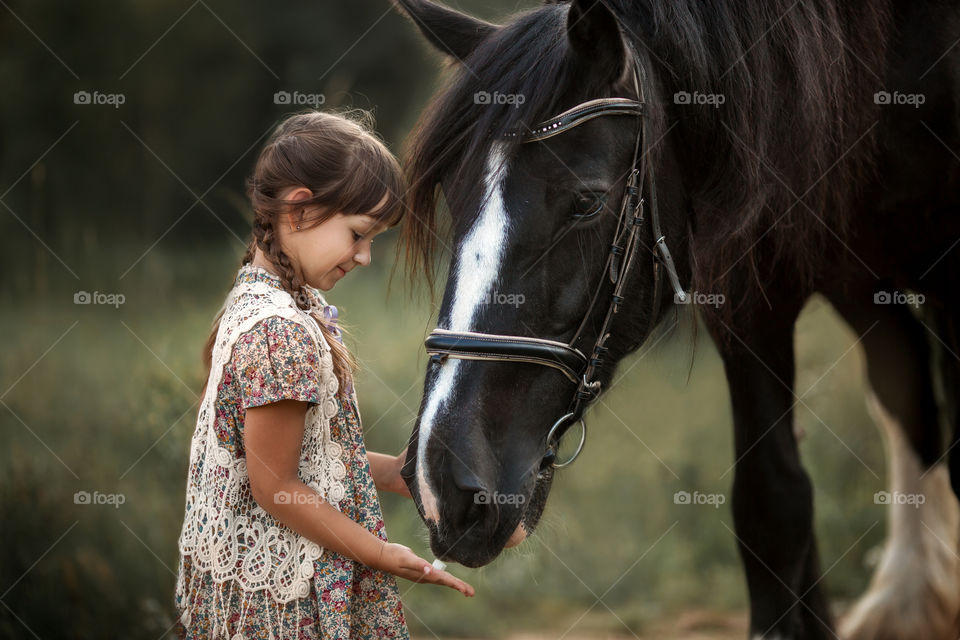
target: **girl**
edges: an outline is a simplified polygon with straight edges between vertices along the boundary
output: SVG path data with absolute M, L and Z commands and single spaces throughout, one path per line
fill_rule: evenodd
M 336 308 L 327 304 L 319 290 L 328 291 L 355 267 L 369 265 L 373 237 L 402 220 L 405 204 L 399 195 L 405 189 L 398 163 L 364 120 L 321 112 L 297 113 L 280 124 L 266 143 L 246 184 L 255 217 L 251 242 L 207 344 L 204 358 L 210 372 L 191 446 L 185 517 L 179 540 L 180 561 L 175 600 L 179 616 L 176 633 L 182 638 L 276 639 L 409 637 L 395 577 L 447 586 L 472 597 L 474 588 L 415 555 L 407 546 L 388 543 L 376 489 L 409 494 L 400 475 L 402 457 L 366 452 L 352 379 L 356 364 L 341 340 Z

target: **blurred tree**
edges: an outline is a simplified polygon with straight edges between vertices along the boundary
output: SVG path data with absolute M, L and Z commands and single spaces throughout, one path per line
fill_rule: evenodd
M 0 218 L 4 242 L 0 265 L 16 276 L 0 283 L 0 295 L 33 291 L 51 277 L 73 286 L 93 273 L 116 278 L 155 243 L 167 248 L 241 244 L 250 229 L 242 183 L 266 134 L 284 114 L 310 105 L 274 104 L 274 93 L 282 91 L 324 95 L 320 108 L 358 107 L 374 110 L 382 135 L 396 152 L 437 83 L 442 60 L 423 43 L 415 28 L 385 0 L 374 2 L 295 1 L 279 4 L 235 4 L 223 0 L 111 2 L 95 0 L 85 3 L 36 4 L 19 1 L 7 3 L 0 14 L 0 80 L 11 94 L 0 106 Z M 493 19 L 518 9 L 517 1 L 450 3 L 463 10 Z M 120 93 L 122 104 L 94 104 Z M 92 95 L 91 103 L 76 103 L 77 91 Z M 20 178 L 35 170 L 33 179 Z

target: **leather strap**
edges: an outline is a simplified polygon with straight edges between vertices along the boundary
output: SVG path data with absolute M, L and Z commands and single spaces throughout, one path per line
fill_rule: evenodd
M 595 118 L 615 115 L 642 116 L 644 107 L 642 102 L 626 98 L 601 98 L 582 103 L 560 114 L 531 127 L 529 131 L 517 131 L 504 134 L 508 138 L 521 137 L 523 142 L 530 142 L 544 140 L 559 134 Z
M 572 349 L 565 343 L 543 339 L 470 332 L 457 332 L 436 328 L 425 341 L 426 350 L 431 356 L 431 360 L 441 362 L 451 356 L 462 359 L 501 361 L 510 362 L 524 362 L 556 368 L 574 383 L 578 383 L 587 366 L 587 358 L 578 350 Z

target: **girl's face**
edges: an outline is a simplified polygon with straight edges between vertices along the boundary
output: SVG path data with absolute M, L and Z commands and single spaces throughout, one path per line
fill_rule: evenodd
M 323 291 L 331 290 L 338 281 L 354 268 L 370 264 L 373 238 L 385 230 L 372 216 L 361 214 L 346 215 L 338 213 L 318 225 L 308 228 L 304 218 L 309 221 L 317 212 L 308 208 L 302 218 L 300 208 L 294 207 L 293 213 L 284 217 L 279 229 L 281 245 L 294 264 L 299 267 L 307 284 Z M 308 188 L 299 187 L 279 196 L 291 200 L 300 200 L 313 196 Z M 296 229 L 297 224 L 303 225 L 301 230 Z

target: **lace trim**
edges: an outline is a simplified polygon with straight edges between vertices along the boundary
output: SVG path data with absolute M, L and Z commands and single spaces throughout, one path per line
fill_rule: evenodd
M 318 349 L 321 386 L 325 393 L 322 403 L 309 407 L 306 415 L 299 470 L 300 479 L 336 508 L 345 495 L 344 478 L 347 470 L 341 459 L 342 447 L 330 438 L 329 421 L 338 412 L 334 398 L 340 385 L 333 371 L 330 349 L 314 317 L 298 308 L 288 292 L 261 281 L 237 283 L 228 295 L 213 351 L 211 371 L 192 440 L 184 522 L 178 543 L 181 556 L 176 591 L 178 602 L 190 595 L 190 585 L 186 584 L 183 556 L 192 556 L 194 580 L 209 571 L 217 584 L 233 580 L 246 592 L 267 591 L 268 597 L 281 604 L 309 595 L 315 560 L 324 552 L 320 546 L 282 524 L 256 503 L 252 496 L 244 458 L 235 458 L 230 451 L 219 444 L 214 428 L 215 402 L 224 367 L 229 362 L 236 339 L 263 319 L 278 316 L 298 322 L 306 328 Z M 187 602 L 181 619 L 189 622 L 192 603 Z
M 236 277 L 240 279 L 244 276 L 250 276 L 254 278 L 258 275 L 268 278 L 271 282 L 275 283 L 276 288 L 284 291 L 280 276 L 263 267 L 251 264 L 242 265 Z M 312 306 L 315 310 L 329 306 L 320 290 L 309 285 L 303 284 L 302 289 L 306 291 L 315 302 Z M 252 282 L 249 280 L 242 280 L 242 282 Z

